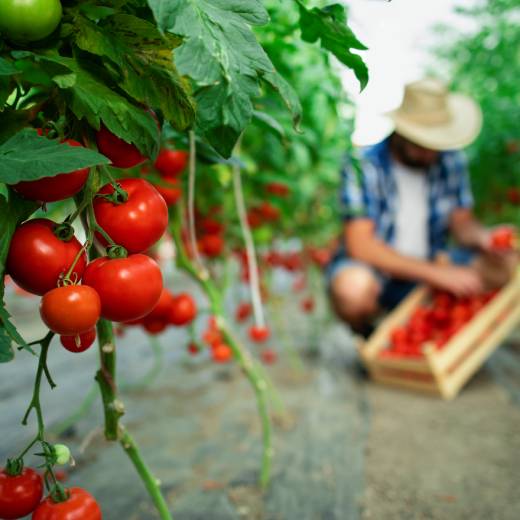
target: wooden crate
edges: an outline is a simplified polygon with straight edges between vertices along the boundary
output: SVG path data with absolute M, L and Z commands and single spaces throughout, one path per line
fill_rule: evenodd
M 464 385 L 492 353 L 520 322 L 520 268 L 514 277 L 469 323 L 449 340 L 440 351 L 431 344 L 423 344 L 423 356 L 418 358 L 396 357 L 380 357 L 379 352 L 387 347 L 391 331 L 398 326 L 404 325 L 418 306 L 429 300 L 431 293 L 429 288 L 421 286 L 414 290 L 393 312 L 388 315 L 367 341 L 358 343 L 358 349 L 361 357 L 374 381 L 393 386 L 430 393 L 448 399 L 453 399 Z

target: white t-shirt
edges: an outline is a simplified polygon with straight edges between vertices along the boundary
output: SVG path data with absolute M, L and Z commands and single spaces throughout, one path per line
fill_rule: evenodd
M 414 169 L 395 161 L 392 166 L 397 189 L 398 197 L 396 208 L 394 247 L 401 254 L 417 258 L 426 259 L 429 253 L 428 236 L 428 218 L 429 214 L 428 193 L 428 185 L 425 169 Z

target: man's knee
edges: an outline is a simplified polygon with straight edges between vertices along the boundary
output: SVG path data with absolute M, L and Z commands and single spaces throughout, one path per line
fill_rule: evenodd
M 331 295 L 333 306 L 339 317 L 348 322 L 355 323 L 365 320 L 377 311 L 378 303 L 378 298 L 380 291 L 380 284 L 370 269 L 363 266 L 352 266 L 339 271 L 333 279 L 331 285 Z

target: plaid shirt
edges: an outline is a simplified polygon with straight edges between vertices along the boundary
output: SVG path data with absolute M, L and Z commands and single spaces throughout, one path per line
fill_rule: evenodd
M 362 174 L 358 175 L 351 161 L 347 161 L 342 171 L 341 203 L 342 215 L 346 221 L 358 218 L 369 218 L 374 221 L 377 236 L 392 246 L 395 236 L 396 203 L 398 198 L 396 182 L 394 177 L 389 147 L 389 138 L 378 144 L 363 150 L 360 163 Z M 439 161 L 428 170 L 427 177 L 429 198 L 428 202 L 429 208 L 428 226 L 429 230 L 429 255 L 432 259 L 438 252 L 446 249 L 449 233 L 449 217 L 456 208 L 472 208 L 473 202 L 465 156 L 460 152 L 456 151 L 440 152 Z

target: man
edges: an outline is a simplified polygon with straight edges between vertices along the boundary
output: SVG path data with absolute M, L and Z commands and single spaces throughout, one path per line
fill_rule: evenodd
M 504 283 L 514 263 L 509 255 L 500 255 L 492 251 L 490 237 L 492 233 L 478 222 L 472 212 L 472 199 L 465 160 L 460 150 L 476 139 L 481 127 L 481 113 L 479 107 L 470 99 L 460 94 L 449 93 L 444 85 L 437 80 L 427 79 L 406 85 L 402 106 L 390 114 L 395 126 L 395 132 L 384 141 L 364 151 L 358 168 L 351 162 L 343 169 L 341 199 L 344 212 L 343 244 L 328 267 L 329 287 L 333 305 L 339 316 L 359 332 L 364 332 L 371 317 L 382 308 L 393 308 L 419 281 L 462 297 L 477 294 L 490 284 Z M 461 249 L 451 251 L 452 263 L 440 263 L 434 260 L 443 252 L 449 251 L 447 240 L 451 237 Z

